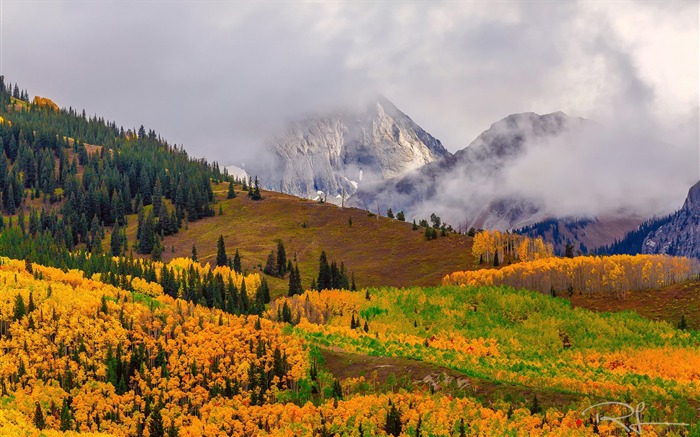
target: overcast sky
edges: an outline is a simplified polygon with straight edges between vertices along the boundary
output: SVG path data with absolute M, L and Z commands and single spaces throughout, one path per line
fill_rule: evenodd
M 479 2 L 329 2 L 325 3 L 194 1 L 2 1 L 2 74 L 36 95 L 51 97 L 61 106 L 85 109 L 128 127 L 143 124 L 196 155 L 225 164 L 235 163 L 288 120 L 304 114 L 357 103 L 379 91 L 453 151 L 464 147 L 494 122 L 514 112 L 562 112 L 607 123 L 649 123 L 675 145 L 668 152 L 685 156 L 698 165 L 699 10 L 697 1 Z

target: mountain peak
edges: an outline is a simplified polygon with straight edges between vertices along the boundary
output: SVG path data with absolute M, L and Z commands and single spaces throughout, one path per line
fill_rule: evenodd
M 268 140 L 268 148 L 274 160 L 272 165 L 258 171 L 266 188 L 274 189 L 304 197 L 314 198 L 318 191 L 323 191 L 327 198 L 352 194 L 362 182 L 380 181 L 399 176 L 450 154 L 437 139 L 426 132 L 383 95 L 377 95 L 363 111 L 338 111 L 333 113 L 307 117 L 290 125 L 287 131 Z

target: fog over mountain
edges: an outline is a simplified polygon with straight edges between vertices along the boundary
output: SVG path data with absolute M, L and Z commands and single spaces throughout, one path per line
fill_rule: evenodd
M 700 172 L 698 125 L 699 28 L 697 2 L 462 2 L 350 3 L 180 2 L 4 2 L 0 6 L 0 74 L 60 104 L 102 115 L 130 128 L 143 124 L 186 148 L 191 155 L 219 161 L 223 165 L 253 166 L 267 142 L 300 120 L 364 107 L 380 92 L 453 154 L 462 149 L 492 125 L 510 114 L 563 112 L 601 126 L 600 130 L 554 138 L 528 138 L 526 151 L 495 179 L 475 188 L 471 179 L 462 177 L 441 178 L 434 197 L 414 214 L 440 213 L 456 223 L 464 218 L 460 212 L 490 192 L 526 203 L 496 205 L 513 211 L 533 209 L 560 214 L 596 214 L 611 210 L 635 210 L 641 213 L 669 211 L 679 207 Z
M 266 150 L 271 155 L 262 161 L 264 165 L 259 165 L 260 160 L 250 166 L 249 171 L 261 176 L 264 187 L 305 197 L 313 198 L 321 194 L 324 199 L 342 204 L 344 198 L 355 192 L 360 185 L 384 182 L 436 160 L 450 155 L 440 142 L 422 129 L 385 97 L 380 96 L 371 100 L 363 110 L 353 111 L 340 111 L 321 116 L 307 118 L 290 124 L 285 131 L 269 139 Z

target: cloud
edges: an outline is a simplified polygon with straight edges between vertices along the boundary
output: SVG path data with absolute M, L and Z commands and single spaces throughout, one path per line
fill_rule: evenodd
M 559 110 L 610 126 L 624 126 L 625 147 L 602 141 L 593 146 L 573 145 L 570 154 L 544 167 L 552 171 L 541 179 L 555 185 L 576 164 L 586 179 L 600 180 L 603 187 L 619 179 L 647 178 L 639 182 L 645 192 L 669 191 L 668 198 L 679 199 L 682 181 L 698 177 L 698 37 L 698 2 L 377 2 L 372 4 L 347 2 L 144 2 L 4 1 L 2 26 L 3 74 L 35 94 L 49 96 L 62 105 L 83 108 L 131 128 L 144 124 L 173 142 L 184 145 L 191 154 L 230 165 L 254 159 L 264 140 L 282 129 L 286 121 L 308 113 L 359 104 L 366 96 L 381 92 L 453 152 L 464 147 L 491 124 L 509 114 L 528 111 L 547 113 Z M 608 163 L 624 167 L 603 174 L 595 153 L 608 152 Z M 528 161 L 523 161 L 509 177 L 515 180 L 525 177 Z M 643 161 L 637 166 L 623 166 L 631 155 Z M 532 163 L 545 158 L 532 151 Z M 667 144 L 660 149 L 649 144 Z

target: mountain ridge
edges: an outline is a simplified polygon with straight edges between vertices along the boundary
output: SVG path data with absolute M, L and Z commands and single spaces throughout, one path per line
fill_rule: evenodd
M 507 116 L 494 123 L 467 146 L 451 155 L 427 164 L 420 168 L 385 183 L 366 186 L 358 190 L 350 200 L 351 204 L 367 208 L 373 205 L 408 211 L 417 216 L 426 216 L 431 213 L 424 206 L 437 196 L 443 195 L 442 205 L 430 205 L 443 214 L 444 204 L 464 203 L 460 217 L 446 217 L 452 222 L 466 227 L 510 229 L 541 221 L 550 215 L 538 199 L 530 198 L 501 192 L 502 185 L 499 180 L 505 168 L 517 160 L 527 149 L 527 142 L 546 140 L 583 125 L 584 119 L 569 116 L 560 111 L 541 115 L 532 112 L 526 112 Z M 455 187 L 458 182 L 462 186 Z
M 264 187 L 307 198 L 314 198 L 320 192 L 332 199 L 353 193 L 359 185 L 373 180 L 382 181 L 398 176 L 442 157 L 451 155 L 442 145 L 440 141 L 428 133 L 385 97 L 379 95 L 362 111 L 337 111 L 324 115 L 311 115 L 289 123 L 283 132 L 268 139 L 266 143 L 270 158 L 266 165 L 252 170 L 259 174 Z

